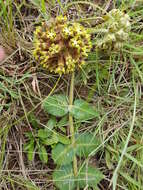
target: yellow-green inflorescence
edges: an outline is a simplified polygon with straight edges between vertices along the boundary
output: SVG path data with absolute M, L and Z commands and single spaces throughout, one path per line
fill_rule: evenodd
M 66 16 L 57 16 L 56 18 L 47 24 L 46 23 L 42 23 L 42 25 L 37 27 L 34 33 L 34 47 L 33 54 L 36 60 L 44 67 L 51 72 L 57 73 L 60 74 L 66 74 L 72 72 L 77 68 L 80 67 L 85 64 L 85 63 L 84 59 L 88 56 L 88 52 L 89 52 L 92 46 L 90 38 L 90 35 L 85 28 L 81 24 L 77 23 L 69 23 Z
M 100 49 L 113 50 L 111 49 L 117 50 L 122 48 L 124 42 L 128 40 L 129 36 L 129 31 L 130 33 L 131 27 L 130 18 L 128 14 L 126 14 L 118 9 L 113 9 L 107 14 L 103 17 L 104 21 L 104 22 L 101 26 L 104 32 L 102 38 L 97 40 L 97 47 Z

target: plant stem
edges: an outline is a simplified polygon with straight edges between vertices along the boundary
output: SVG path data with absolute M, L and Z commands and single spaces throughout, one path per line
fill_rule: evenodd
M 70 131 L 71 141 L 74 148 L 75 146 L 75 135 L 73 122 L 73 118 L 71 114 L 69 112 L 69 121 Z M 71 108 L 73 104 L 74 92 L 74 73 L 73 71 L 71 78 L 70 88 L 69 99 L 69 105 Z M 78 171 L 77 166 L 77 159 L 74 151 L 73 167 L 74 175 L 75 176 L 77 176 Z

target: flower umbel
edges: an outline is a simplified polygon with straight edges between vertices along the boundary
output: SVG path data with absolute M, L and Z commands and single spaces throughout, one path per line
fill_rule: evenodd
M 56 17 L 54 21 L 50 22 L 49 24 L 43 23 L 42 26 L 38 26 L 35 31 L 34 34 L 34 47 L 33 54 L 36 60 L 45 68 L 51 72 L 54 72 L 60 74 L 66 74 L 72 72 L 77 68 L 79 68 L 83 65 L 85 57 L 87 57 L 92 45 L 91 46 L 90 36 L 87 31 L 81 24 L 77 23 L 70 23 L 68 22 L 66 17 L 61 15 L 57 17 Z

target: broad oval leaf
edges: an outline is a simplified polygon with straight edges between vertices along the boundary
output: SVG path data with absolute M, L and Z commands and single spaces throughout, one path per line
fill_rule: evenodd
M 52 150 L 52 157 L 54 161 L 57 165 L 65 165 L 69 164 L 73 161 L 74 153 L 73 148 L 71 148 L 71 146 L 60 144 L 62 143 L 58 143 Z
M 82 188 L 86 187 L 87 184 L 88 186 L 93 188 L 97 188 L 98 183 L 104 178 L 104 176 L 100 170 L 96 168 L 89 166 L 88 165 L 86 169 L 86 166 L 85 166 L 80 170 L 78 171 L 80 171 L 78 177 L 78 181 L 77 179 L 79 187 Z
M 100 143 L 100 141 L 95 135 L 88 132 L 84 132 L 86 133 L 76 135 L 76 154 L 80 157 L 88 157 L 88 155 L 98 147 Z
M 81 99 L 76 99 L 74 102 L 74 104 L 70 110 L 69 108 L 69 112 L 72 114 L 74 118 L 81 121 L 85 121 L 91 119 L 92 119 L 99 116 L 99 115 L 96 109 L 87 102 Z
M 67 97 L 63 95 L 52 95 L 54 96 L 50 96 L 46 98 L 43 102 L 42 106 L 45 111 L 50 114 L 58 117 L 61 117 L 67 114 L 68 112 L 68 106 Z
M 73 170 L 72 165 L 68 165 L 64 166 L 60 166 L 62 167 L 56 169 L 53 173 L 53 179 L 54 183 L 59 190 L 66 190 L 71 189 L 69 190 L 74 190 L 76 186 L 74 178 Z

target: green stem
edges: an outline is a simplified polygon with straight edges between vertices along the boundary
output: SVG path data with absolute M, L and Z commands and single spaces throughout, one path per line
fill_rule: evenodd
M 74 148 L 75 146 L 75 133 L 74 129 L 73 118 L 71 114 L 69 112 L 69 121 L 70 131 L 71 141 Z M 73 71 L 71 78 L 70 88 L 69 99 L 69 105 L 71 108 L 73 104 L 74 92 L 74 73 Z M 77 166 L 77 159 L 75 154 L 74 152 L 73 166 L 74 176 L 77 176 L 78 171 Z

